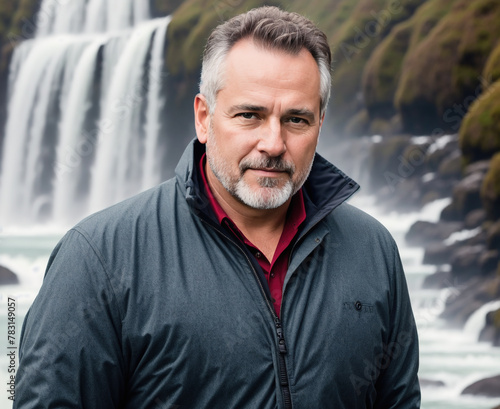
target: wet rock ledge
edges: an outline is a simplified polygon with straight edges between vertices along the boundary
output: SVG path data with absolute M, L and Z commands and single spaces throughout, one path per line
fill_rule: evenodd
M 0 265 L 0 285 L 5 285 L 18 284 L 19 282 L 17 275 L 13 272 L 5 267 L 4 267 Z

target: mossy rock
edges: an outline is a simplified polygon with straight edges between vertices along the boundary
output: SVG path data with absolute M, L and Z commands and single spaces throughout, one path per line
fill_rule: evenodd
M 150 8 L 152 17 L 162 17 L 173 14 L 177 8 L 183 3 L 183 0 L 150 0 Z
M 394 29 L 391 33 L 376 49 L 371 56 L 366 65 L 363 76 L 363 88 L 364 100 L 371 118 L 388 118 L 394 115 L 395 111 L 394 102 L 394 95 L 396 91 L 400 76 L 401 66 L 408 47 L 413 27 L 409 24 L 401 24 Z
M 403 117 L 406 131 L 418 133 L 427 133 L 438 127 L 451 131 L 456 131 L 469 105 L 482 91 L 481 76 L 487 59 L 500 37 L 500 3 L 496 0 L 477 0 L 473 2 L 466 0 L 456 0 L 450 11 L 418 46 L 407 55 L 402 70 L 402 76 L 396 93 L 395 102 Z M 461 115 L 452 109 L 460 104 L 465 107 Z
M 8 32 L 5 37 L 4 44 L 8 42 L 12 44 L 34 37 L 36 30 L 36 15 L 41 7 L 42 0 L 21 0 L 17 2 L 17 6 L 11 17 L 11 23 Z
M 42 0 L 21 0 L 18 2 L 0 2 L 0 53 L 1 57 L 0 62 L 0 77 L 4 77 L 7 75 L 8 67 L 13 49 L 19 42 L 27 39 L 33 37 L 36 27 L 36 15 L 39 9 Z
M 493 323 L 495 328 L 499 331 L 500 331 L 500 309 L 498 309 L 492 313 Z
M 403 61 L 408 52 L 416 47 L 418 43 L 422 41 L 450 9 L 453 1 L 429 0 L 420 7 L 410 19 L 396 26 L 373 52 L 365 67 L 363 77 L 363 90 L 365 102 L 371 118 L 378 117 L 386 118 L 393 115 L 395 111 L 394 100 L 400 78 Z
M 406 177 L 406 174 L 402 174 L 401 167 L 403 155 L 412 142 L 410 136 L 397 136 L 393 137 L 385 138 L 381 141 L 372 145 L 367 165 L 368 173 L 370 176 L 370 188 L 376 190 L 381 187 L 390 186 L 393 180 L 398 181 Z
M 491 342 L 493 346 L 500 346 L 500 309 L 489 311 L 486 316 L 486 324 L 480 334 L 479 341 L 486 342 Z M 500 409 L 500 405 L 499 407 L 493 409 Z
M 462 151 L 465 164 L 485 159 L 491 158 L 496 152 L 500 151 L 500 105 L 498 102 L 500 99 L 500 81 L 497 81 L 477 100 L 471 106 L 464 120 L 460 129 L 460 147 Z
M 497 153 L 493 158 L 491 162 L 490 168 L 483 181 L 481 189 L 481 197 L 485 211 L 486 209 L 487 217 L 492 220 L 496 220 L 500 218 L 500 153 Z
M 358 2 L 344 0 L 337 9 L 335 16 L 330 17 L 331 22 L 325 30 L 328 36 L 334 51 L 333 92 L 332 103 L 331 101 L 333 115 L 331 119 L 336 129 L 342 130 L 349 121 L 349 118 L 364 108 L 364 101 L 359 98 L 362 93 L 362 78 L 366 65 L 372 54 L 394 27 L 408 19 L 414 12 L 421 2 L 412 1 L 400 2 L 381 0 L 362 0 Z M 385 114 L 384 119 L 390 118 L 394 113 L 390 106 L 381 104 L 380 108 Z M 399 4 L 400 8 L 394 9 L 395 3 Z M 335 17 L 341 24 L 335 23 Z
M 379 135 L 386 136 L 391 134 L 392 129 L 390 121 L 382 118 L 376 118 L 371 121 L 369 129 L 369 133 L 373 135 Z
M 482 75 L 484 79 L 483 85 L 491 84 L 499 80 L 500 80 L 500 42 L 490 55 L 487 60 L 485 68 Z
M 265 5 L 275 5 L 280 6 L 282 2 L 276 1 L 252 0 L 248 1 L 234 0 L 229 0 L 217 2 L 207 2 L 199 0 L 187 0 L 174 12 L 172 20 L 168 28 L 167 37 L 169 44 L 167 51 L 166 61 L 168 72 L 172 75 L 180 75 L 197 78 L 201 68 L 201 58 L 206 41 L 211 31 L 223 21 L 253 8 Z
M 14 2 L 10 1 L 2 1 L 0 4 L 0 45 L 2 45 L 5 40 L 10 29 L 11 24 L 12 20 L 12 16 L 14 15 L 16 8 Z
M 358 112 L 358 113 L 351 117 L 348 123 L 345 128 L 345 133 L 350 136 L 364 136 L 368 135 L 370 124 L 368 111 L 365 109 Z
M 438 168 L 438 172 L 440 177 L 450 179 L 459 179 L 462 174 L 462 162 L 460 154 L 454 152 L 454 153 L 443 159 Z
M 487 229 L 486 244 L 487 242 L 488 249 L 500 251 L 500 220 L 498 220 L 490 225 Z

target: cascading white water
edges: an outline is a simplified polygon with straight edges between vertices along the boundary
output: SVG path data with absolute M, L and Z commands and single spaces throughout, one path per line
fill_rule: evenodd
M 468 334 L 475 340 L 479 339 L 481 331 L 484 327 L 486 320 L 486 315 L 490 312 L 500 309 L 500 300 L 492 301 L 484 305 L 477 310 L 471 315 L 467 321 L 464 326 L 464 333 Z
M 82 153 L 86 152 L 91 153 L 91 147 L 84 151 L 79 146 L 82 128 L 84 130 L 85 115 L 90 107 L 92 85 L 95 80 L 95 69 L 99 51 L 105 43 L 106 38 L 98 38 L 86 48 L 79 61 L 78 66 L 73 75 L 75 80 L 72 82 L 62 118 L 60 142 L 58 143 L 56 164 L 63 164 L 69 152 L 75 152 L 78 148 Z M 74 209 L 74 198 L 78 196 L 78 186 L 84 171 L 82 166 L 75 166 L 70 178 L 66 175 L 63 168 L 56 168 L 54 192 L 54 213 L 65 220 L 69 219 L 73 213 L 82 213 L 84 203 L 78 202 L 78 209 Z
M 162 108 L 165 104 L 165 99 L 161 91 L 161 85 L 163 81 L 163 71 L 164 59 L 162 55 L 162 51 L 164 47 L 163 40 L 166 35 L 167 25 L 163 25 L 156 33 L 152 50 L 152 55 L 151 64 L 149 72 L 149 81 L 148 104 L 146 116 L 146 132 L 144 168 L 143 172 L 142 187 L 146 188 L 154 186 L 161 181 L 161 174 L 159 166 L 160 158 L 157 156 L 158 152 L 157 148 L 159 141 L 160 125 L 160 117 Z
M 57 106 L 57 99 L 65 90 L 59 91 L 70 48 L 74 47 L 81 51 L 84 45 L 80 38 L 76 43 L 67 37 L 62 38 L 49 38 L 32 47 L 30 52 L 23 64 L 19 66 L 20 70 L 16 77 L 11 98 L 9 102 L 0 187 L 2 200 L 0 209 L 2 217 L 9 221 L 17 214 L 30 221 L 36 216 L 37 208 L 44 196 L 38 192 L 37 185 L 41 183 L 39 179 L 44 162 L 43 150 L 50 150 L 55 148 L 44 144 L 43 140 L 47 122 L 52 110 Z
M 78 34 L 83 33 L 90 33 L 107 32 L 131 28 L 143 21 L 148 20 L 150 16 L 149 1 L 145 0 L 43 0 L 40 9 L 37 20 L 37 25 L 38 29 L 37 34 L 39 37 L 70 33 Z
M 148 49 L 143 46 L 145 41 L 150 38 L 156 30 L 165 35 L 165 25 L 161 26 L 157 19 L 141 26 L 141 30 L 136 30 L 130 39 L 117 64 L 129 68 L 116 72 L 111 82 L 103 110 L 103 116 L 108 122 L 106 130 L 101 130 L 98 139 L 100 143 L 93 172 L 94 182 L 90 193 L 90 210 L 97 210 L 127 197 L 143 189 L 143 167 L 145 163 L 145 141 L 143 124 L 141 120 L 141 110 L 148 96 L 151 97 L 146 106 L 157 111 L 147 116 L 146 129 L 155 129 L 158 133 L 157 123 L 149 123 L 159 120 L 161 77 L 158 77 L 158 63 L 156 59 L 148 66 L 150 83 L 147 90 L 144 85 L 145 66 Z M 153 43 L 153 50 L 163 52 L 163 42 L 160 36 L 158 41 Z M 148 135 L 150 139 L 156 140 L 157 135 Z M 112 179 L 113 183 L 109 184 Z
M 37 20 L 38 30 L 35 39 L 24 42 L 15 50 L 10 67 L 8 113 L 0 178 L 0 226 L 30 224 L 42 218 L 69 224 L 89 213 L 89 194 L 96 210 L 159 183 L 158 145 L 161 114 L 165 99 L 162 95 L 165 76 L 164 71 L 165 39 L 169 18 L 149 20 L 149 2 L 141 0 L 43 0 Z

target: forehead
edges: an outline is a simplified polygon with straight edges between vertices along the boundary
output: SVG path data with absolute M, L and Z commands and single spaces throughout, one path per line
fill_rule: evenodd
M 237 42 L 228 53 L 224 67 L 224 85 L 219 92 L 222 96 L 227 95 L 238 99 L 251 98 L 267 100 L 277 99 L 281 102 L 288 102 L 296 104 L 299 100 L 319 105 L 320 97 L 320 78 L 319 69 L 316 62 L 308 50 L 304 48 L 297 53 L 293 54 L 280 50 L 266 48 L 250 39 L 244 39 Z

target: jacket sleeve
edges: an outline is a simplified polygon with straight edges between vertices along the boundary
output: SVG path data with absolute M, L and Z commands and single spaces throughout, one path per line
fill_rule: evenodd
M 392 277 L 392 310 L 390 311 L 391 323 L 388 340 L 384 348 L 384 354 L 376 364 L 381 371 L 376 383 L 377 397 L 373 408 L 379 409 L 414 409 L 420 407 L 420 388 L 417 374 L 419 365 L 419 348 L 417 331 L 409 297 L 405 276 L 398 251 L 394 244 L 394 259 Z
M 79 232 L 72 230 L 59 243 L 50 257 L 43 284 L 23 323 L 20 345 L 20 363 L 16 378 L 16 393 L 13 409 L 41 408 L 118 408 L 125 393 L 125 368 L 121 352 L 121 338 L 120 313 L 109 277 L 97 252 Z

